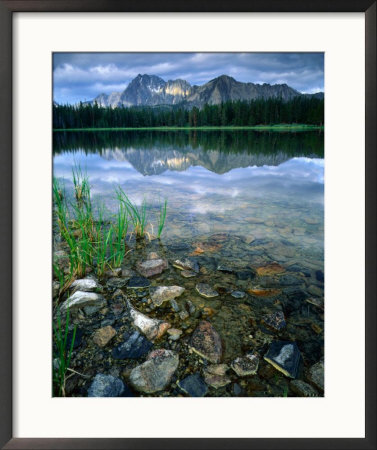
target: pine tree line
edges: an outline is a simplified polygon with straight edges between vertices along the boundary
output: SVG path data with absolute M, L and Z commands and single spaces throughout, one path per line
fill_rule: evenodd
M 120 107 L 116 108 L 106 107 L 100 107 L 96 102 L 92 105 L 81 103 L 77 105 L 53 105 L 53 125 L 54 129 L 77 128 L 119 128 L 160 127 L 191 127 L 214 126 L 245 126 L 287 124 L 297 124 L 324 125 L 324 100 L 307 96 L 300 96 L 286 102 L 280 99 L 273 99 L 246 101 L 231 101 L 216 105 L 206 105 L 201 109 L 194 107 L 190 110 L 182 107 L 169 108 L 165 107 Z

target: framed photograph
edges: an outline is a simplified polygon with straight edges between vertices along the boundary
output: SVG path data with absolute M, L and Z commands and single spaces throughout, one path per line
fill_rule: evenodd
M 1 109 L 2 256 L 1 373 L 1 448 L 261 448 L 375 448 L 376 375 L 375 371 L 376 169 L 376 4 L 372 2 L 279 2 L 191 5 L 85 1 L 81 2 L 31 1 L 0 1 L 1 45 Z

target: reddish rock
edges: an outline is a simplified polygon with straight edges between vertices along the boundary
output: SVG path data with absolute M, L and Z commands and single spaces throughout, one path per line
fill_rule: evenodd
M 219 363 L 221 359 L 222 353 L 222 345 L 220 336 L 210 323 L 206 321 L 201 321 L 192 336 L 190 345 L 193 350 L 198 354 L 204 358 L 215 364 Z
M 143 276 L 147 278 L 151 277 L 158 274 L 162 273 L 163 270 L 167 269 L 168 265 L 167 261 L 162 259 L 151 259 L 146 261 L 140 262 L 137 265 L 137 271 Z

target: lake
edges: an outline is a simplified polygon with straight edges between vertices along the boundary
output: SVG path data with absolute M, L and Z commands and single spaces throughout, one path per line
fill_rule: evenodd
M 324 230 L 324 155 L 323 132 L 191 131 L 54 132 L 54 177 L 63 182 L 67 196 L 73 198 L 72 167 L 79 165 L 88 175 L 94 204 L 104 206 L 108 220 L 112 220 L 117 210 L 116 188 L 120 186 L 132 201 L 140 205 L 144 198 L 148 205 L 149 238 L 142 244 L 129 235 L 128 244 L 130 251 L 124 265 L 132 269 L 152 251 L 169 261 L 170 269 L 151 279 L 152 285 L 178 285 L 186 288 L 184 295 L 176 300 L 182 311 L 184 302 L 190 300 L 199 314 L 192 314 L 183 321 L 169 306 L 156 311 L 146 304 L 134 306 L 154 317 L 163 318 L 184 332 L 188 339 L 200 320 L 208 319 L 220 335 L 223 343 L 223 361 L 228 364 L 252 349 L 261 357 L 259 374 L 249 383 L 237 382 L 244 395 L 269 396 L 298 395 L 280 371 L 269 372 L 272 366 L 262 359 L 275 339 L 296 342 L 303 360 L 300 378 L 306 380 L 306 370 L 323 358 Z M 194 278 L 184 278 L 179 270 L 171 267 L 171 261 L 192 257 L 200 265 L 200 271 Z M 166 221 L 160 240 L 155 239 L 160 204 L 167 199 Z M 286 326 L 282 331 L 270 326 L 266 316 L 272 316 L 278 311 L 284 311 Z M 207 283 L 221 295 L 206 299 L 194 289 L 198 283 Z M 197 365 L 186 351 L 182 376 L 195 372 Z M 208 395 L 234 395 L 230 384 Z M 185 352 L 183 339 L 169 344 L 180 353 Z M 167 395 L 175 395 L 171 389 Z

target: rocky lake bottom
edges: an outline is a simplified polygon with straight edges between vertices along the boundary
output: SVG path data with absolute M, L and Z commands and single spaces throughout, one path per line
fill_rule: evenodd
M 103 143 L 99 151 L 91 141 L 92 154 L 63 140 L 54 159 L 55 176 L 65 181 L 69 191 L 72 164 L 77 162 L 87 169 L 94 197 L 101 198 L 110 212 L 114 211 L 113 186 L 119 183 L 133 199 L 141 198 L 144 192 L 168 199 L 168 211 L 164 230 L 161 239 L 152 238 L 154 230 L 144 240 L 127 236 L 127 254 L 120 267 L 109 269 L 102 278 L 89 269 L 84 277 L 77 279 L 59 299 L 59 281 L 53 281 L 53 314 L 63 316 L 69 306 L 70 316 L 68 346 L 73 335 L 73 326 L 77 327 L 65 390 L 67 397 L 124 397 L 135 396 L 184 397 L 324 397 L 324 277 L 323 160 L 314 147 L 292 154 L 287 149 L 268 154 L 236 149 L 231 152 L 192 147 L 185 140 L 179 148 L 175 142 L 158 146 L 153 138 L 155 148 L 151 154 L 151 143 L 133 141 L 123 149 L 121 142 Z M 54 261 L 64 273 L 69 273 L 69 248 L 54 230 Z M 279 146 L 279 138 L 269 136 L 263 146 Z M 308 144 L 301 134 L 297 139 L 301 148 Z

